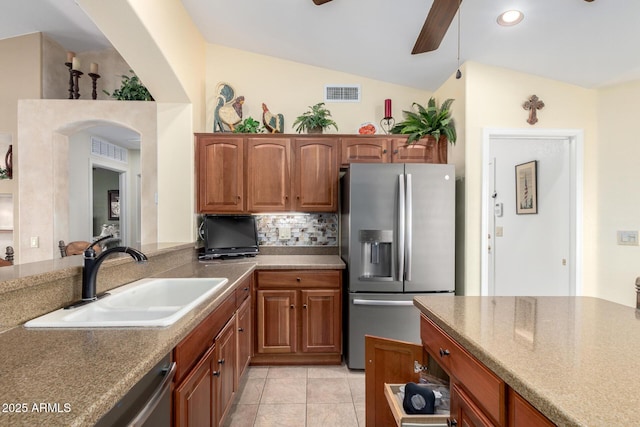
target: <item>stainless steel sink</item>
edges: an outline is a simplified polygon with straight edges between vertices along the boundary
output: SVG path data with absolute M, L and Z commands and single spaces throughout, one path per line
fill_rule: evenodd
M 151 279 L 142 279 L 110 291 L 110 295 L 99 300 L 79 307 L 68 309 L 60 309 L 27 322 L 24 327 L 80 328 L 127 327 L 161 327 L 170 326 L 203 301 L 217 292 L 228 282 L 228 278 L 155 278 Z

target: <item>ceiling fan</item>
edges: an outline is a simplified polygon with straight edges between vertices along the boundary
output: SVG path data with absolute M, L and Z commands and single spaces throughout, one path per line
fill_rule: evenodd
M 436 50 L 439 46 L 451 23 L 457 11 L 462 0 L 434 0 L 421 31 L 412 50 L 412 54 L 416 54 L 428 52 Z M 317 5 L 321 5 L 332 0 L 312 0 Z

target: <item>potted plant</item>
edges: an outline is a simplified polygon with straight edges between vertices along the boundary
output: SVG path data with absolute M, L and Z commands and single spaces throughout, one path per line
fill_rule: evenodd
M 454 99 L 447 99 L 438 107 L 434 98 L 432 96 L 429 100 L 426 108 L 419 104 L 414 102 L 412 105 L 416 111 L 403 111 L 405 118 L 403 121 L 395 125 L 391 130 L 391 134 L 408 134 L 407 144 L 411 144 L 425 137 L 432 136 L 437 142 L 443 137 L 452 144 L 455 144 L 457 137 L 454 120 L 451 117 L 450 106 Z
M 332 126 L 337 130 L 338 130 L 337 124 L 332 120 L 330 111 L 325 108 L 323 103 L 320 103 L 310 106 L 308 111 L 297 117 L 292 125 L 298 133 L 306 130 L 309 133 L 322 133 L 325 128 Z
M 251 117 L 248 117 L 243 121 L 235 126 L 234 133 L 264 133 L 265 130 L 261 123 Z
M 133 74 L 132 78 L 126 75 L 122 75 L 121 87 L 119 89 L 115 89 L 111 94 L 105 90 L 102 91 L 109 96 L 118 100 L 133 100 L 152 101 L 154 100 L 147 88 L 142 83 L 132 70 L 128 70 Z

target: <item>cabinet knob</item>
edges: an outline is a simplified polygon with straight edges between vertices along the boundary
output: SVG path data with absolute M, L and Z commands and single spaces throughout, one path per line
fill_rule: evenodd
M 450 427 L 454 427 L 458 425 L 457 421 L 454 417 L 454 419 L 447 419 L 447 426 Z
M 290 306 L 291 309 L 294 309 L 295 307 L 292 303 Z
M 243 290 L 245 291 L 249 291 L 249 287 L 244 287 Z
M 440 348 L 439 351 L 440 357 L 450 356 L 450 352 L 449 350 Z
M 220 371 L 215 371 L 211 374 L 214 376 L 219 377 L 220 375 Z
M 296 280 L 297 282 L 301 282 L 301 278 L 299 277 L 297 277 Z
M 393 151 L 393 154 L 398 154 L 398 150 L 397 149 Z
M 239 194 L 237 197 L 238 200 L 241 200 L 241 196 Z
M 383 149 L 382 153 L 385 154 L 387 153 L 387 149 Z
M 303 304 L 303 308 L 306 309 L 307 308 L 307 304 Z
M 238 329 L 239 332 L 243 332 L 244 330 L 244 328 L 240 327 Z
M 223 358 L 224 359 L 219 359 L 218 362 L 221 366 L 222 365 L 225 363 L 225 359 Z

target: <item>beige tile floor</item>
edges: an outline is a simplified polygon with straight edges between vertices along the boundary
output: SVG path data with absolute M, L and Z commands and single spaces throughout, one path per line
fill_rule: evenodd
M 353 371 L 343 366 L 316 366 L 250 367 L 242 381 L 232 407 L 224 423 L 224 427 L 265 427 L 270 426 L 291 427 L 356 427 L 365 425 L 365 382 L 364 371 Z

